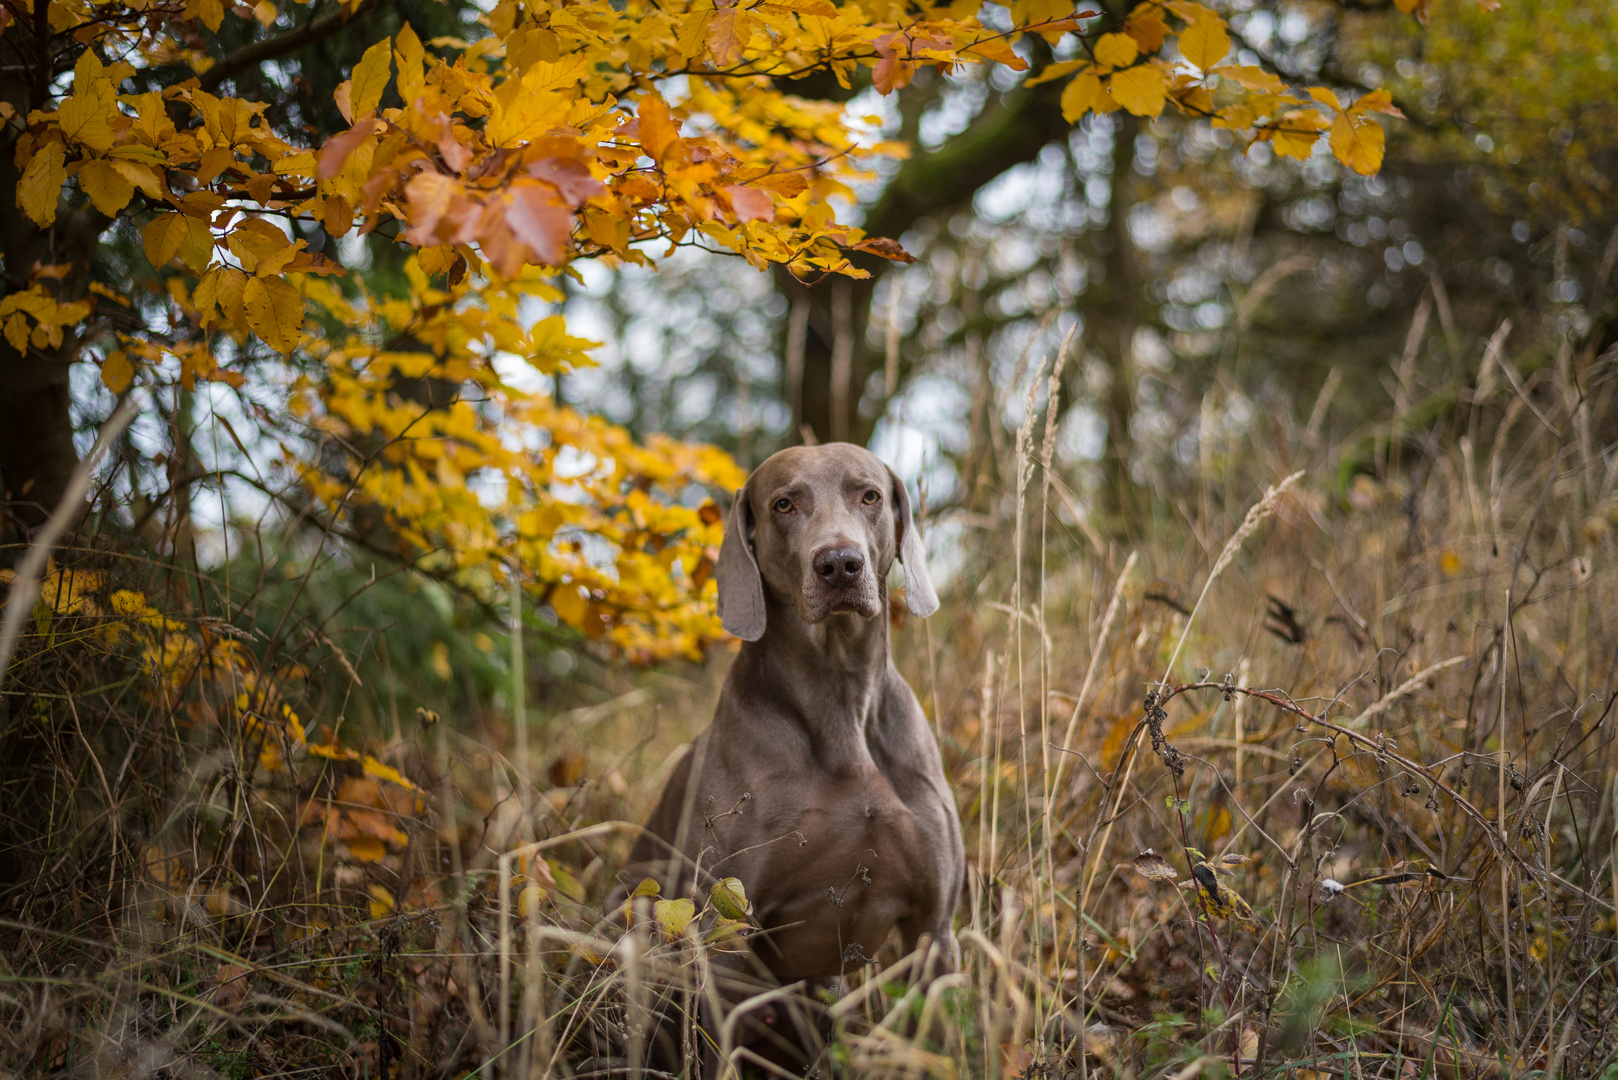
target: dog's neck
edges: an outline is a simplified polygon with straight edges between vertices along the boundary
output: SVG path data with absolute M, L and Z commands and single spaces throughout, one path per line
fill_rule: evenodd
M 882 590 L 881 614 L 868 619 L 852 613 L 834 613 L 818 623 L 804 622 L 795 606 L 769 599 L 765 638 L 742 646 L 742 659 L 770 670 L 770 678 L 762 684 L 774 687 L 787 705 L 801 716 L 812 731 L 834 738 L 863 734 L 872 718 L 879 713 L 890 656 L 886 589 Z

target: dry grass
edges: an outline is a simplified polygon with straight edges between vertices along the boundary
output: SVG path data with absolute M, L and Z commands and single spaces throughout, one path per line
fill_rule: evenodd
M 1618 874 L 1618 764 L 1610 747 L 1617 648 L 1613 458 L 1595 450 L 1605 406 L 1551 370 L 1501 383 L 1490 366 L 1433 431 L 1369 434 L 1315 450 L 1322 418 L 1214 448 L 1137 545 L 1078 529 L 1067 476 L 1004 494 L 1019 540 L 1008 559 L 997 522 L 926 634 L 913 624 L 896 635 L 900 664 L 938 725 L 972 863 L 958 921 L 962 968 L 924 984 L 891 952 L 847 979 L 821 1073 L 896 1076 L 1442 1076 L 1599 1076 L 1618 1055 L 1614 890 Z M 84 609 L 25 639 L 5 690 L 8 814 L 45 813 L 2 914 L 0 1060 L 21 1075 L 597 1076 L 638 1066 L 638 1037 L 661 1001 L 692 1017 L 715 981 L 704 918 L 669 941 L 646 918 L 627 935 L 598 918 L 633 827 L 662 786 L 674 749 L 705 723 L 725 660 L 685 672 L 610 673 L 595 700 L 569 711 L 528 710 L 529 723 L 418 720 L 382 706 L 368 748 L 419 786 L 419 794 L 347 762 L 289 749 L 280 772 L 263 768 L 263 727 L 244 726 L 229 677 L 204 669 L 175 693 L 156 693 L 127 651 L 94 644 L 106 617 Z M 281 632 L 257 643 L 255 710 L 272 720 L 280 703 L 329 723 L 344 710 L 308 672 L 331 641 Z M 72 557 L 107 573 L 101 596 L 133 582 L 199 628 L 206 612 L 127 558 L 84 552 Z M 709 1041 L 730 1064 L 762 1072 L 726 1025 L 710 1030 L 674 1025 L 694 1059 Z M 1031 421 L 999 475 L 1030 482 L 1048 460 Z

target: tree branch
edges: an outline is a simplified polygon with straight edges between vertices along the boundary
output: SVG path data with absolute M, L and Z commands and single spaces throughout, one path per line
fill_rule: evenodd
M 977 190 L 1014 165 L 1034 159 L 1047 143 L 1062 138 L 1071 127 L 1063 120 L 1059 105 L 1060 86 L 1049 82 L 1031 90 L 1020 89 L 1004 95 L 992 95 L 991 100 L 965 130 L 931 151 L 920 153 L 904 162 L 867 214 L 863 227 L 872 235 L 896 238 L 921 218 L 952 208 L 970 200 Z
M 301 27 L 246 45 L 226 55 L 221 61 L 198 78 L 200 88 L 210 92 L 226 80 L 237 74 L 322 40 L 348 27 L 377 8 L 381 0 L 367 0 L 351 13 L 342 4 L 335 10 L 311 19 Z

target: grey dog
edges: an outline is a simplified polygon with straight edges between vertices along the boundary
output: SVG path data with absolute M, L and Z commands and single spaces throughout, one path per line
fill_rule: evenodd
M 846 443 L 782 450 L 763 463 L 734 496 L 716 569 L 721 624 L 744 643 L 726 678 L 711 724 L 676 768 L 631 855 L 626 881 L 648 872 L 673 896 L 726 876 L 740 879 L 753 906 L 752 959 L 778 982 L 831 980 L 875 955 L 895 926 L 907 953 L 930 940 L 953 966 L 952 919 L 963 883 L 964 855 L 959 823 L 936 741 L 914 694 L 891 662 L 886 576 L 895 559 L 903 563 L 909 612 L 925 618 L 939 606 L 903 482 L 873 453 Z

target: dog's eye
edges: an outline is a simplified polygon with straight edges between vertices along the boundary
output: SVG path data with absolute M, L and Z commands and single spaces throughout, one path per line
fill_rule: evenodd
M 879 502 L 881 497 L 879 492 L 874 489 L 865 491 L 861 501 L 866 505 L 874 505 Z
M 782 497 L 775 501 L 773 505 L 774 510 L 778 513 L 785 514 L 791 513 L 794 508 L 792 501 L 788 498 Z

